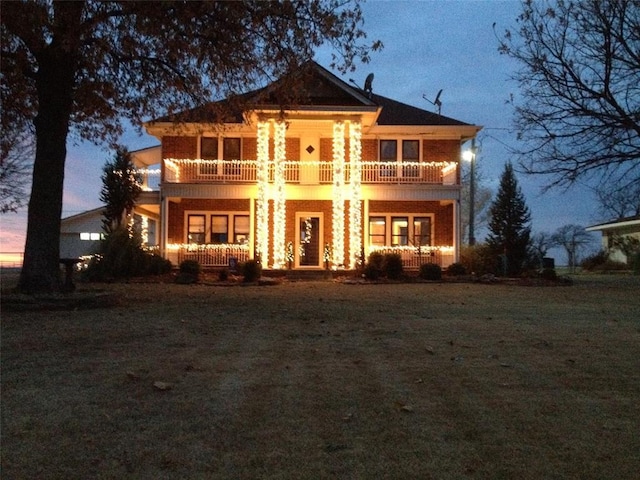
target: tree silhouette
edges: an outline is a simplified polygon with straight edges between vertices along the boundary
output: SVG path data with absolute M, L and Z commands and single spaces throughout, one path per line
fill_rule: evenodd
M 490 208 L 489 234 L 487 238 L 487 245 L 495 256 L 504 259 L 504 263 L 499 269 L 505 274 L 511 276 L 520 274 L 529 255 L 530 237 L 530 213 L 514 173 L 512 163 L 507 163 L 502 174 L 498 192 Z
M 499 51 L 515 60 L 521 67 L 514 77 L 520 88 L 522 102 L 515 102 L 515 127 L 523 146 L 519 151 L 520 164 L 529 173 L 549 175 L 551 186 L 569 186 L 580 179 L 624 187 L 640 184 L 640 57 L 640 2 L 621 0 L 549 1 L 523 1 L 517 31 L 506 30 L 501 38 Z

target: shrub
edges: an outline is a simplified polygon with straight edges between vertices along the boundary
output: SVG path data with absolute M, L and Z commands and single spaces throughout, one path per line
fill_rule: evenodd
M 603 250 L 598 252 L 587 257 L 582 261 L 580 265 L 583 269 L 588 271 L 592 271 L 596 269 L 607 262 L 608 258 L 608 253 Z
M 434 281 L 441 280 L 442 276 L 442 271 L 441 267 L 437 264 L 431 263 L 425 263 L 420 266 L 419 273 L 419 277 L 425 280 L 430 280 Z
M 155 275 L 169 272 L 172 266 L 171 262 L 157 255 L 149 253 L 141 245 L 139 239 L 131 235 L 128 228 L 122 228 L 115 230 L 108 234 L 105 240 L 101 242 L 100 252 L 91 259 L 86 270 L 83 275 L 84 279 L 90 281 L 109 281 L 136 276 Z
M 476 244 L 478 245 L 464 247 L 461 251 L 460 262 L 465 268 L 467 272 L 480 276 L 487 274 L 496 274 L 496 262 L 497 260 L 494 254 L 488 246 L 484 244 Z
M 401 255 L 396 253 L 388 253 L 384 255 L 382 270 L 385 276 L 390 279 L 398 279 L 402 277 L 403 271 L 403 267 Z
M 172 268 L 172 264 L 170 260 L 164 258 L 159 255 L 155 254 L 147 254 L 146 273 L 150 275 L 160 275 L 165 274 L 170 272 Z
M 226 268 L 221 270 L 220 269 L 218 276 L 219 281 L 226 281 L 228 280 L 229 272 Z
M 555 281 L 557 279 L 557 275 L 555 269 L 549 268 L 545 268 L 540 271 L 540 278 L 544 279 L 545 280 Z
M 240 269 L 240 274 L 244 277 L 243 282 L 253 282 L 258 280 L 261 276 L 262 268 L 260 263 L 257 260 L 253 259 L 245 262 L 241 264 Z
M 363 270 L 363 274 L 366 279 L 371 280 L 378 280 L 381 275 L 381 270 L 377 268 L 374 264 L 368 263 L 367 263 L 364 268 Z
M 363 272 L 366 278 L 370 280 L 376 280 L 382 276 L 383 272 L 384 259 L 384 255 L 380 252 L 372 252 L 369 256 L 365 265 Z
M 381 271 L 383 270 L 384 259 L 384 255 L 380 252 L 376 251 L 373 251 L 369 256 L 367 260 L 367 265 L 371 265 Z
M 467 271 L 465 267 L 462 263 L 456 262 L 457 263 L 452 263 L 447 269 L 446 271 L 447 275 L 454 276 L 461 276 L 466 275 Z
M 179 266 L 179 273 L 190 274 L 198 277 L 201 271 L 201 267 L 198 261 L 189 259 L 181 262 Z
M 600 264 L 593 268 L 593 271 L 598 272 L 611 272 L 616 271 L 627 270 L 628 268 L 627 264 L 623 262 L 611 260 L 606 260 L 604 263 Z
M 629 266 L 631 269 L 634 275 L 640 275 L 640 251 L 635 253 L 634 253 L 628 261 L 629 262 Z
M 196 260 L 192 260 L 188 259 L 181 262 L 179 266 L 179 273 L 175 279 L 176 283 L 183 284 L 191 284 L 197 282 L 201 271 L 201 266 Z

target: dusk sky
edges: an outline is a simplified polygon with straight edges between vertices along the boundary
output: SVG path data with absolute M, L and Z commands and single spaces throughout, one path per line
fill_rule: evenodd
M 351 77 L 361 86 L 369 73 L 374 73 L 373 92 L 430 111 L 436 111 L 432 104 L 423 99 L 423 95 L 433 100 L 441 88 L 442 114 L 465 122 L 484 126 L 478 138 L 481 149 L 476 160 L 485 185 L 496 191 L 504 163 L 511 159 L 508 146 L 517 147 L 515 136 L 510 131 L 513 108 L 506 103 L 510 96 L 518 97 L 517 85 L 508 79 L 517 66 L 497 51 L 498 43 L 492 27 L 495 21 L 498 34 L 513 26 L 521 8 L 519 1 L 478 0 L 420 1 L 370 1 L 364 4 L 365 29 L 370 40 L 379 39 L 384 43 L 384 50 L 374 54 L 369 64 L 359 65 L 357 71 L 342 77 L 347 83 Z M 553 191 L 541 195 L 541 188 L 548 179 L 518 173 L 517 177 L 531 211 L 533 232 L 551 232 L 565 224 L 591 225 L 599 221 L 593 196 L 585 186 L 576 186 L 567 192 Z M 71 139 L 68 145 L 63 208 L 63 218 L 100 206 L 101 169 L 113 153 L 87 143 L 75 144 Z M 23 252 L 26 229 L 26 208 L 17 214 L 3 214 L 0 218 L 2 225 L 1 252 Z M 121 142 L 132 150 L 159 144 L 156 139 L 147 135 L 140 136 L 132 129 L 123 136 Z M 316 57 L 317 62 L 328 68 L 329 55 L 321 50 Z M 480 242 L 484 239 L 487 231 L 481 229 L 476 236 Z M 558 251 L 559 261 L 564 261 Z

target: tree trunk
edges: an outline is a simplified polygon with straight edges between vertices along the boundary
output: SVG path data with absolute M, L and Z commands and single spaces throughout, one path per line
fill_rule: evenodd
M 28 210 L 27 232 L 23 264 L 18 289 L 26 293 L 42 293 L 59 291 L 61 280 L 59 260 L 60 223 L 62 207 L 66 145 L 73 103 L 73 93 L 77 61 L 79 26 L 83 6 L 82 2 L 55 3 L 56 25 L 51 43 L 43 48 L 37 57 L 38 65 L 36 84 L 38 95 L 38 113 L 34 121 L 36 138 L 36 151 L 33 172 L 33 181 Z

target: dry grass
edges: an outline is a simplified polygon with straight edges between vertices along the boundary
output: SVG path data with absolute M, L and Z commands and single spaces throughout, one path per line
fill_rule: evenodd
M 185 286 L 169 284 L 100 286 L 119 292 L 120 305 L 107 309 L 47 312 L 2 312 L 2 475 L 3 479 L 72 478 L 385 478 L 632 479 L 640 469 L 640 277 L 579 277 L 573 287 L 528 287 L 468 284 L 349 285 L 311 282 L 262 287 Z M 153 387 L 155 380 L 171 383 L 171 390 L 161 391 Z

